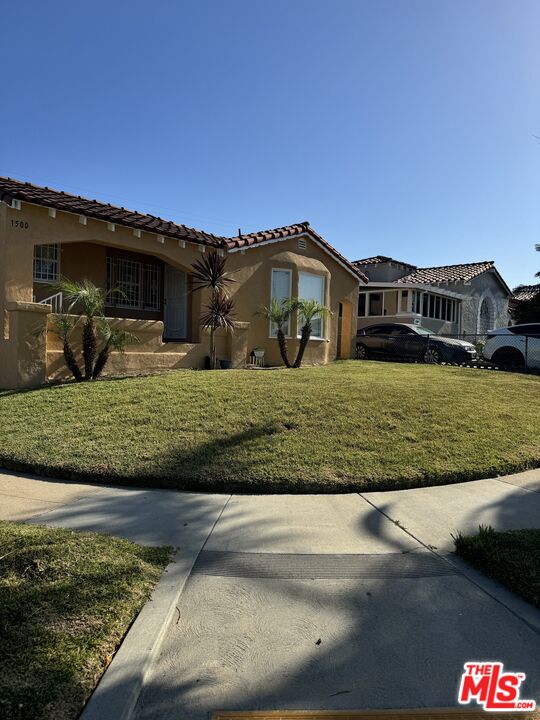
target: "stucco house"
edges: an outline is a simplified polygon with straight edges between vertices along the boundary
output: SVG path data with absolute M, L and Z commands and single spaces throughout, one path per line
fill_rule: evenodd
M 354 265 L 368 277 L 369 285 L 360 289 L 358 313 L 358 328 L 386 320 L 398 322 L 419 324 L 437 333 L 453 335 L 484 335 L 493 327 L 508 326 L 508 307 L 512 292 L 497 270 L 493 261 L 420 268 L 409 263 L 380 255 L 355 261 Z
M 164 369 L 203 367 L 208 350 L 208 338 L 198 325 L 205 294 L 191 291 L 191 264 L 206 252 L 215 251 L 228 257 L 228 267 L 236 281 L 230 290 L 235 302 L 235 333 L 217 335 L 217 358 L 231 360 L 233 367 L 245 367 L 254 348 L 264 348 L 266 365 L 281 364 L 273 327 L 256 312 L 261 305 L 268 305 L 272 296 L 282 299 L 293 296 L 317 299 L 331 309 L 331 316 L 314 323 L 314 332 L 305 354 L 305 362 L 317 364 L 351 356 L 355 342 L 359 285 L 368 282 L 361 270 L 346 259 L 306 222 L 271 230 L 224 238 L 149 215 L 44 187 L 0 177 L 0 305 L 4 328 L 0 338 L 0 388 L 12 388 L 36 385 L 49 379 L 67 376 L 60 341 L 51 331 L 51 313 L 66 309 L 54 286 L 61 275 L 76 280 L 87 278 L 102 288 L 121 288 L 122 295 L 109 295 L 107 315 L 115 326 L 122 327 L 139 336 L 140 344 L 129 346 L 125 354 L 112 354 L 109 373 L 151 372 Z M 299 328 L 298 317 L 291 317 L 288 332 L 291 355 L 297 351 Z

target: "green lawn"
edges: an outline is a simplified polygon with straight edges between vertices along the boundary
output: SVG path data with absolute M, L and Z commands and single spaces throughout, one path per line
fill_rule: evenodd
M 480 527 L 477 535 L 468 537 L 460 534 L 455 538 L 456 553 L 481 570 L 506 586 L 511 590 L 540 609 L 540 529 L 527 529 L 504 532 L 496 532 L 490 527 Z
M 0 465 L 65 478 L 177 488 L 249 491 L 343 491 L 408 487 L 473 479 L 511 472 L 540 464 L 540 378 L 525 375 L 425 365 L 347 361 L 327 366 L 297 370 L 239 371 L 180 371 L 164 375 L 55 386 L 36 391 L 0 394 Z
M 2 640 L 0 656 L 0 717 L 12 720 L 71 720 L 77 718 L 126 631 L 148 597 L 168 560 L 170 549 L 141 547 L 121 539 L 94 534 L 0 522 L 0 633 Z

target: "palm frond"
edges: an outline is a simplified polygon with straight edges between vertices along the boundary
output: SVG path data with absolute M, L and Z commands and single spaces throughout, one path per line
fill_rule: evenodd
M 212 251 L 193 263 L 192 268 L 193 290 L 208 289 L 218 290 L 225 292 L 228 286 L 235 282 L 230 273 L 226 269 L 226 256 L 221 257 L 216 251 Z
M 78 321 L 78 318 L 64 313 L 60 313 L 51 315 L 52 321 L 52 330 L 62 341 L 64 343 L 68 342 L 72 332 Z
M 290 300 L 282 300 L 280 301 L 273 297 L 269 306 L 261 305 L 256 314 L 267 319 L 268 320 L 279 328 L 286 324 L 291 314 L 296 308 L 296 302 L 294 299 Z
M 119 329 L 115 329 L 110 332 L 109 346 L 114 350 L 120 352 L 124 352 L 126 346 L 139 343 L 140 341 L 139 337 L 132 333 L 131 332 Z
M 88 318 L 98 317 L 103 315 L 106 295 L 103 290 L 87 279 L 80 281 L 75 281 L 65 277 L 62 277 L 55 286 L 58 291 L 63 293 L 64 297 L 68 304 L 69 311 L 76 307 L 80 309 L 81 313 Z
M 140 340 L 138 336 L 128 331 L 122 329 L 112 328 L 109 323 L 105 318 L 99 318 L 97 326 L 99 333 L 105 342 L 106 345 L 112 350 L 123 352 L 126 346 L 132 344 L 136 344 L 140 342 Z
M 233 308 L 234 310 L 234 303 L 233 299 L 229 297 L 222 292 L 216 291 L 212 295 L 201 316 L 200 320 L 202 327 L 215 330 L 222 328 L 232 332 L 235 326 Z
M 312 320 L 317 317 L 326 317 L 329 313 L 329 309 L 317 301 L 312 299 L 308 300 L 296 300 L 296 308 L 299 312 L 301 321 L 303 323 L 311 323 Z

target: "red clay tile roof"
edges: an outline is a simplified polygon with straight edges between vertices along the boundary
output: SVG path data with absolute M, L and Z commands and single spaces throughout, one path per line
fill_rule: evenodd
M 227 240 L 227 246 L 229 250 L 234 250 L 247 248 L 256 246 L 262 243 L 295 237 L 301 235 L 308 235 L 331 254 L 339 263 L 343 265 L 358 278 L 367 284 L 368 279 L 361 270 L 348 260 L 331 245 L 310 226 L 309 222 L 304 222 L 278 228 L 241 235 Z
M 487 271 L 494 268 L 494 261 L 485 261 L 481 262 L 452 265 L 424 268 L 417 268 L 412 272 L 396 281 L 403 283 L 434 284 L 465 281 L 466 282 Z
M 284 239 L 302 234 L 308 234 L 320 244 L 338 261 L 357 277 L 367 283 L 366 276 L 309 226 L 308 222 L 301 223 L 271 230 L 257 232 L 230 238 L 215 235 L 179 224 L 148 214 L 141 213 L 94 200 L 88 199 L 45 187 L 4 177 L 0 177 L 0 200 L 8 202 L 13 199 L 69 212 L 137 229 L 187 241 L 230 250 L 238 248 L 250 247 L 269 240 Z
M 0 177 L 0 200 L 16 199 L 26 202 L 53 208 L 137 229 L 210 246 L 222 247 L 225 239 L 206 232 L 171 222 L 155 216 L 126 209 L 95 200 L 91 200 L 46 187 L 42 187 L 8 178 Z
M 522 285 L 513 289 L 513 298 L 518 301 L 527 301 L 533 298 L 536 294 L 540 292 L 540 284 L 534 285 Z
M 416 266 L 410 263 L 402 261 L 396 260 L 390 257 L 379 255 L 357 260 L 352 263 L 358 266 L 379 264 L 389 262 L 395 263 L 401 265 L 412 268 L 415 268 Z

